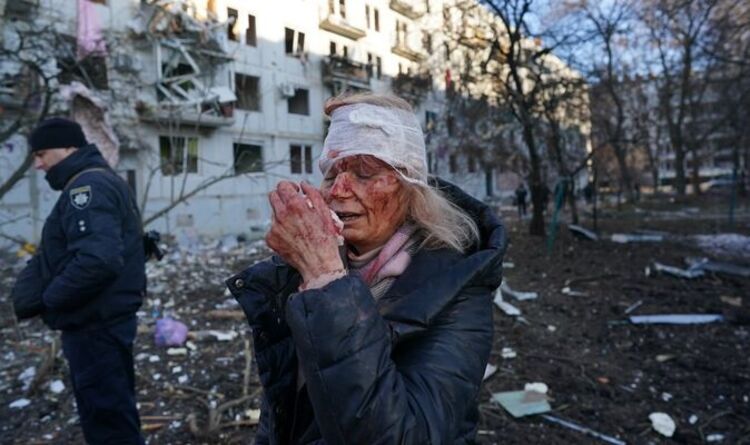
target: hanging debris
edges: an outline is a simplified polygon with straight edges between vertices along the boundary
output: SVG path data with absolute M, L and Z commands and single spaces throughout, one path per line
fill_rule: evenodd
M 135 108 L 142 120 L 158 122 L 176 119 L 183 123 L 212 128 L 234 124 L 232 103 L 238 99 L 229 87 L 228 63 L 234 59 L 225 49 L 225 39 L 222 32 L 227 24 L 216 20 L 215 15 L 205 10 L 202 14 L 195 6 L 179 0 L 159 0 L 142 6 L 143 21 L 130 27 L 133 34 L 152 42 L 155 52 L 157 79 L 157 104 L 151 104 L 140 101 Z
M 96 96 L 89 88 L 76 80 L 67 85 L 61 85 L 60 90 L 60 96 L 70 104 L 71 117 L 81 125 L 88 142 L 96 144 L 103 156 L 110 166 L 115 167 L 119 160 L 119 140 L 113 129 L 109 116 L 108 108 L 105 102 Z

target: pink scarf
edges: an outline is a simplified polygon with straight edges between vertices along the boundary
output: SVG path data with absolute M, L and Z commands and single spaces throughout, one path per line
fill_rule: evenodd
M 408 250 L 416 240 L 413 236 L 416 231 L 417 227 L 410 224 L 406 224 L 399 228 L 380 250 L 375 258 L 368 262 L 357 271 L 368 286 L 372 287 L 383 280 L 387 278 L 399 276 L 408 266 L 411 260 L 411 256 Z M 366 255 L 358 257 L 349 252 L 349 258 L 355 263 L 359 258 L 360 262 Z

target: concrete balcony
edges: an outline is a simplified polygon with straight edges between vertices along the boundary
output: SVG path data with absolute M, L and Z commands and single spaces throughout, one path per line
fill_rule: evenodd
M 426 55 L 419 51 L 413 49 L 409 47 L 404 43 L 397 43 L 391 49 L 392 53 L 405 58 L 414 62 L 420 63 L 426 59 Z
M 479 29 L 467 29 L 465 34 L 460 36 L 458 40 L 458 43 L 469 48 L 478 50 L 479 49 L 483 49 L 488 47 L 490 43 L 489 36 L 485 35 L 485 32 Z
M 366 31 L 360 28 L 358 28 L 352 25 L 346 20 L 340 16 L 335 14 L 329 14 L 320 22 L 319 27 L 324 30 L 337 34 L 355 41 L 365 36 L 366 35 Z
M 370 91 L 371 66 L 363 63 L 352 61 L 342 57 L 330 56 L 322 61 L 322 78 L 324 83 L 337 92 L 340 88 L 347 89 L 353 89 L 361 91 Z
M 207 129 L 214 129 L 233 125 L 235 121 L 234 116 L 234 103 L 237 99 L 233 92 L 226 87 L 212 87 L 200 99 L 192 102 L 171 102 L 164 100 L 157 104 L 138 102 L 135 110 L 140 120 L 144 122 L 175 126 L 186 125 Z
M 159 108 L 160 109 L 139 116 L 141 121 L 159 124 L 179 125 L 189 126 L 207 129 L 214 129 L 233 125 L 235 121 L 234 117 L 219 116 L 207 113 L 200 113 L 194 110 L 170 109 Z
M 417 19 L 421 17 L 425 14 L 425 11 L 417 8 L 409 2 L 404 0 L 390 0 L 389 6 L 392 10 L 413 20 Z

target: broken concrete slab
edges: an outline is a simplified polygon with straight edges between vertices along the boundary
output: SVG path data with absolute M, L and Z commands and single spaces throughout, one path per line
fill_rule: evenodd
M 655 261 L 653 265 L 655 271 L 660 272 L 666 273 L 680 278 L 692 279 L 701 277 L 706 273 L 701 269 L 683 269 L 676 267 L 670 266 L 656 262 Z
M 567 295 L 579 297 L 584 297 L 589 295 L 585 292 L 573 290 L 569 287 L 566 286 L 561 289 L 561 293 Z
M 571 233 L 578 238 L 593 241 L 598 241 L 599 239 L 598 235 L 594 232 L 583 227 L 578 225 L 570 224 L 568 228 Z
M 715 261 L 705 257 L 700 258 L 698 257 L 688 257 L 684 260 L 691 270 L 702 270 L 711 272 L 738 276 L 747 278 L 750 277 L 750 267 L 746 267 L 731 263 Z
M 678 325 L 695 324 L 704 324 L 724 321 L 723 315 L 719 314 L 661 314 L 657 315 L 646 315 L 630 316 L 629 319 L 632 324 L 674 324 Z
M 504 301 L 502 295 L 502 289 L 498 288 L 495 295 L 494 304 L 499 308 L 505 313 L 510 316 L 520 316 L 522 312 L 518 308 Z
M 625 314 L 629 314 L 639 307 L 643 304 L 643 300 L 638 300 L 638 301 L 629 306 L 625 311 Z
M 519 301 L 529 300 L 538 298 L 538 292 L 532 292 L 518 291 L 514 290 L 508 285 L 507 280 L 503 280 L 501 284 L 500 289 L 503 294 L 514 298 Z
M 548 402 L 548 398 L 545 394 L 534 391 L 512 391 L 508 392 L 502 392 L 493 394 L 491 401 L 499 404 L 509 413 L 514 417 L 518 418 L 530 415 L 545 413 L 550 411 L 551 407 Z
M 647 242 L 661 242 L 665 239 L 663 235 L 632 234 L 613 234 L 611 237 L 611 241 L 618 243 L 624 243 Z
M 483 378 L 483 381 L 494 375 L 498 368 L 494 365 L 488 363 L 485 370 Z
M 702 249 L 715 255 L 726 255 L 746 258 L 750 258 L 750 236 L 733 233 L 721 233 L 723 234 L 699 235 L 692 236 L 692 240 Z
M 654 412 L 649 415 L 649 418 L 652 424 L 653 429 L 663 436 L 668 437 L 672 437 L 676 429 L 676 425 L 674 421 L 668 414 L 660 412 Z

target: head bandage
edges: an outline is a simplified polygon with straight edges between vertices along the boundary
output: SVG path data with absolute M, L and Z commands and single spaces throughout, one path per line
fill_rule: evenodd
M 427 184 L 426 154 L 423 133 L 419 122 L 413 113 L 402 109 L 390 108 L 364 103 L 340 106 L 332 112 L 329 130 L 319 161 L 319 167 L 324 176 L 339 159 L 356 155 L 371 155 L 394 167 L 406 181 L 417 184 Z

